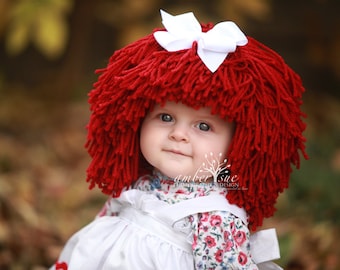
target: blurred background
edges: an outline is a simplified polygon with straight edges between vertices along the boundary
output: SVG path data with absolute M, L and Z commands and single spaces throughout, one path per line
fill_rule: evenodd
M 201 22 L 235 21 L 246 34 L 254 37 L 280 53 L 289 65 L 302 76 L 306 90 L 303 109 L 308 115 L 306 122 L 308 126 L 305 133 L 310 160 L 302 162 L 301 169 L 293 174 L 289 190 L 279 197 L 276 215 L 265 222 L 264 227 L 276 226 L 280 241 L 282 259 L 278 263 L 286 269 L 340 269 L 340 199 L 340 1 L 330 0 L 164 0 L 0 0 L 0 269 L 45 269 L 54 262 L 62 247 L 71 234 L 92 220 L 107 198 L 97 190 L 89 191 L 85 178 L 85 171 L 89 161 L 84 145 L 86 138 L 86 126 L 89 115 L 87 95 L 96 79 L 93 70 L 104 67 L 113 51 L 151 32 L 153 28 L 161 26 L 159 11 L 160 7 L 173 15 L 192 10 Z

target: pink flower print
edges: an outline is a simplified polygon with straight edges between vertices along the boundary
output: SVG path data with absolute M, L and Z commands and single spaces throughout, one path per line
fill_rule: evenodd
M 228 252 L 229 251 L 233 248 L 234 244 L 232 240 L 226 240 L 226 242 L 222 244 L 224 249 L 224 251 Z
M 201 222 L 205 222 L 208 221 L 209 217 L 209 213 L 202 213 L 201 220 Z
M 241 252 L 240 252 L 238 256 L 238 261 L 241 265 L 245 265 L 247 262 L 247 257 L 245 253 Z
M 213 255 L 215 256 L 215 260 L 220 263 L 221 261 L 222 263 L 223 257 L 223 251 L 221 250 L 217 250 L 217 252 Z
M 234 239 L 236 243 L 240 246 L 245 242 L 246 238 L 246 233 L 243 231 L 238 231 L 233 235 L 234 237 Z
M 208 232 L 209 228 L 209 226 L 203 226 L 203 230 L 204 232 Z
M 198 196 L 205 196 L 205 189 L 201 188 L 198 188 L 198 190 L 197 188 Z
M 207 232 L 209 230 L 209 226 L 201 224 L 199 226 L 199 230 L 204 231 L 202 232 Z
M 224 235 L 224 241 L 227 241 L 229 239 L 230 233 L 229 231 L 224 231 L 223 237 Z
M 197 240 L 198 238 L 196 234 L 195 235 L 194 233 L 193 238 L 192 248 L 195 249 L 197 245 Z
M 217 215 L 212 215 L 210 218 L 210 224 L 213 226 L 220 226 L 222 222 L 222 220 L 221 216 Z
M 235 231 L 235 224 L 236 223 L 232 222 L 230 224 L 230 230 L 233 234 Z
M 210 236 L 206 236 L 205 239 L 204 239 L 208 247 L 211 248 L 215 246 L 216 246 L 216 242 L 214 238 Z

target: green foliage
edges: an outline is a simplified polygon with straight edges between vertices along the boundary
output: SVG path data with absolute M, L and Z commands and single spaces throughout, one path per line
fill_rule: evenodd
M 66 45 L 69 31 L 67 23 L 67 13 L 72 9 L 73 0 L 33 0 L 29 1 L 25 0 L 20 0 L 11 5 L 8 21 L 9 25 L 8 26 L 6 38 L 6 49 L 9 54 L 14 55 L 22 52 L 31 41 L 42 54 L 49 59 L 54 59 L 62 54 Z
M 291 215 L 302 216 L 306 216 L 318 222 L 325 221 L 330 221 L 336 224 L 340 224 L 340 203 L 339 199 L 340 181 L 340 173 L 333 168 L 331 164 L 337 148 L 335 144 L 335 141 L 323 140 L 320 137 L 318 141 L 310 141 L 308 144 L 308 151 L 311 158 L 307 161 L 303 161 L 300 170 L 294 171 L 287 194 L 288 198 L 288 204 L 285 210 L 290 212 L 295 211 Z
M 290 234 L 285 234 L 279 238 L 280 250 L 280 255 L 281 257 L 278 263 L 281 266 L 287 265 L 289 261 L 291 254 L 290 255 L 293 245 L 293 236 Z

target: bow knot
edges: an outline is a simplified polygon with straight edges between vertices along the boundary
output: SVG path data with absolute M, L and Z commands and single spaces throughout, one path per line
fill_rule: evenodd
M 211 72 L 215 72 L 225 59 L 230 52 L 234 52 L 237 46 L 243 46 L 247 44 L 248 40 L 236 24 L 230 21 L 218 23 L 210 30 L 206 32 L 202 32 L 201 26 L 192 12 L 181 14 L 182 15 L 173 16 L 161 10 L 162 23 L 167 31 L 157 31 L 153 34 L 156 40 L 164 49 L 171 52 L 191 48 L 194 41 L 197 41 L 197 54 Z

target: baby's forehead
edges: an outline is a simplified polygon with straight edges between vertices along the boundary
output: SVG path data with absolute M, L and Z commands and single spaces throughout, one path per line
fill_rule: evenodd
M 202 106 L 198 108 L 195 108 L 185 104 L 181 102 L 168 101 L 163 104 L 159 104 L 157 103 L 153 106 L 153 110 L 171 110 L 176 112 L 177 111 L 189 112 L 193 114 L 204 114 L 211 115 L 211 111 L 212 111 L 211 107 L 208 107 Z

